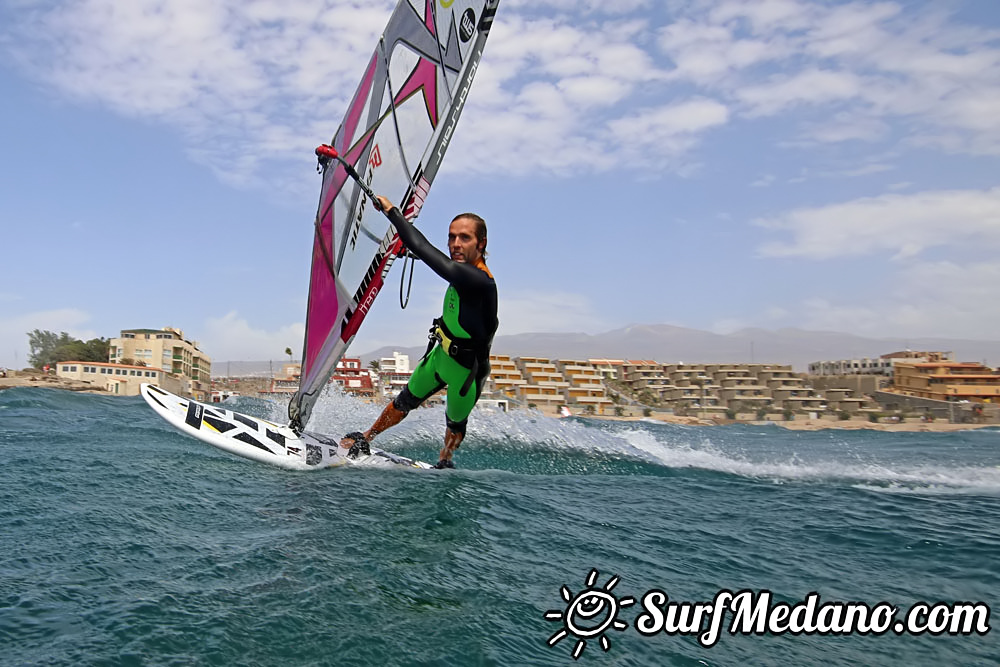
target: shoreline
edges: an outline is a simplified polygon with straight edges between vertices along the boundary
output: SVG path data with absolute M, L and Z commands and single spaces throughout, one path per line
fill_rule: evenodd
M 948 432 L 1000 427 L 998 424 L 975 424 L 967 423 L 904 421 L 896 423 L 872 422 L 868 419 L 854 418 L 848 420 L 830 419 L 801 419 L 789 421 L 753 420 L 717 420 L 695 417 L 685 417 L 655 412 L 649 417 L 572 414 L 571 418 L 586 420 L 641 422 L 696 426 L 746 425 L 759 426 L 773 426 L 796 431 L 845 430 L 868 430 L 892 432 Z M 535 409 L 544 415 L 552 418 L 559 419 L 558 411 L 554 409 L 544 411 Z
M 87 382 L 78 381 L 59 377 L 53 374 L 48 375 L 43 372 L 33 373 L 27 373 L 23 371 L 8 371 L 8 376 L 0 379 L 0 391 L 15 387 L 38 387 L 111 396 L 115 395 L 101 387 L 97 387 Z
M 574 414 L 570 416 L 581 420 L 641 422 L 697 426 L 715 426 L 739 424 L 761 426 L 775 426 L 789 430 L 802 431 L 841 430 L 868 430 L 894 432 L 947 432 L 978 429 L 1000 426 L 996 424 L 977 424 L 940 422 L 908 422 L 890 423 L 872 422 L 867 419 L 834 420 L 820 419 L 810 419 L 786 421 L 757 421 L 715 420 L 696 417 L 685 417 L 655 412 L 649 417 Z M 28 373 L 17 371 L 5 378 L 0 378 L 0 391 L 14 387 L 38 387 L 109 396 L 115 395 L 102 388 L 96 387 L 88 383 L 68 379 L 42 373 Z M 534 408 L 533 411 L 551 419 L 561 419 L 556 408 L 544 409 Z

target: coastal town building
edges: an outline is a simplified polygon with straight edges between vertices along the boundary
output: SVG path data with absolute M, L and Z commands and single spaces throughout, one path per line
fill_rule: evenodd
M 812 376 L 795 372 L 790 365 L 721 363 L 691 364 L 638 360 L 552 359 L 545 357 L 490 354 L 491 374 L 482 391 L 482 406 L 504 409 L 509 404 L 555 410 L 576 407 L 572 412 L 604 415 L 659 410 L 701 417 L 755 419 L 792 418 L 788 415 L 837 415 L 842 419 L 863 413 L 874 419 L 882 409 L 915 409 L 926 415 L 968 417 L 956 404 L 979 401 L 1000 413 L 1000 373 L 980 364 L 941 361 L 948 353 L 906 352 L 883 356 L 894 361 L 897 381 L 890 393 L 878 390 L 887 377 L 874 373 Z M 360 358 L 342 358 L 331 379 L 349 392 L 367 399 L 391 399 L 404 387 L 412 374 L 409 356 L 398 352 L 379 361 L 378 381 Z M 270 393 L 293 393 L 299 385 L 300 364 L 285 364 L 284 377 L 273 377 Z M 913 402 L 953 402 L 953 411 Z M 442 391 L 430 398 L 428 404 L 443 403 Z M 903 361 L 923 357 L 940 359 L 934 362 Z M 620 379 L 612 380 L 611 367 Z
M 64 378 L 92 384 L 97 388 L 103 389 L 115 395 L 132 396 L 139 396 L 141 383 L 155 384 L 168 391 L 179 394 L 184 391 L 181 378 L 173 374 L 167 373 L 158 367 L 129 365 L 100 362 L 69 361 L 56 363 L 56 376 Z
M 376 392 L 372 377 L 367 370 L 363 368 L 360 358 L 343 358 L 337 363 L 331 380 L 341 386 L 346 393 L 368 398 L 374 398 Z
M 391 357 L 380 358 L 378 367 L 379 391 L 384 398 L 393 398 L 398 395 L 407 384 L 412 374 L 409 355 L 404 354 L 394 351 Z
M 509 398 L 514 398 L 518 396 L 519 388 L 527 384 L 527 380 L 522 377 L 521 373 L 513 359 L 508 355 L 491 354 L 489 358 L 491 368 L 491 372 L 487 381 L 486 392 L 503 395 Z
M 793 412 L 817 412 L 832 411 L 854 413 L 863 409 L 876 410 L 875 403 L 850 387 L 835 387 L 828 390 L 817 389 L 788 365 L 762 364 L 663 364 L 650 360 L 631 360 L 623 363 L 623 382 L 641 401 L 681 412 L 696 412 L 710 417 L 722 414 Z
M 894 367 L 897 363 L 920 362 L 935 362 L 952 360 L 952 352 L 930 351 L 916 351 L 906 350 L 882 355 L 876 358 L 868 358 L 846 359 L 831 361 L 819 361 L 810 363 L 808 369 L 809 375 L 822 376 L 853 375 L 875 375 L 892 376 Z
M 559 359 L 554 363 L 568 385 L 564 391 L 565 402 L 571 405 L 580 406 L 584 411 L 600 414 L 613 405 L 607 394 L 602 377 L 601 371 L 586 360 Z
M 556 366 L 550 359 L 539 357 L 521 357 L 514 360 L 526 383 L 518 388 L 518 398 L 529 405 L 557 407 L 565 403 L 567 399 L 565 393 L 569 385 Z
M 199 349 L 198 342 L 185 339 L 182 330 L 171 327 L 159 329 L 121 329 L 120 336 L 109 341 L 109 363 L 153 367 L 162 369 L 164 373 L 175 376 L 179 380 L 180 388 L 176 393 L 191 396 L 200 401 L 208 400 L 211 389 L 211 358 Z
M 345 392 L 368 398 L 374 397 L 376 392 L 372 378 L 368 371 L 362 368 L 360 358 L 342 358 L 335 367 L 329 382 L 338 384 Z M 301 375 L 301 363 L 294 362 L 283 364 L 282 373 L 271 378 L 269 390 L 261 393 L 289 396 L 297 391 L 300 385 Z
M 900 363 L 896 365 L 892 391 L 909 396 L 942 401 L 962 401 L 991 403 L 1000 402 L 1000 373 L 979 363 L 971 362 L 940 361 L 936 362 Z
M 295 362 L 291 362 L 283 365 L 282 371 L 282 375 L 276 375 L 271 378 L 269 393 L 274 394 L 282 394 L 291 395 L 297 391 L 300 383 L 301 371 L 301 363 Z
M 713 379 L 718 388 L 719 405 L 726 406 L 726 409 L 743 412 L 755 412 L 760 409 L 771 407 L 775 402 L 775 397 L 768 383 L 770 376 L 763 374 L 776 371 L 769 367 L 758 367 L 750 365 L 706 365 L 706 371 Z
M 605 380 L 618 380 L 622 379 L 622 368 L 625 362 L 619 359 L 592 358 L 587 360 L 589 364 L 595 367 Z

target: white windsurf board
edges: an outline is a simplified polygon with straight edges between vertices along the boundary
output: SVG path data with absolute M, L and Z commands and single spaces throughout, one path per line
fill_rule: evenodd
M 430 464 L 400 456 L 372 447 L 369 455 L 348 458 L 339 446 L 339 438 L 308 432 L 297 434 L 290 427 L 178 396 L 152 384 L 144 383 L 141 387 L 141 395 L 156 413 L 177 429 L 210 445 L 245 458 L 293 470 L 310 470 L 347 465 L 369 467 L 394 467 L 399 466 L 422 469 L 432 469 Z

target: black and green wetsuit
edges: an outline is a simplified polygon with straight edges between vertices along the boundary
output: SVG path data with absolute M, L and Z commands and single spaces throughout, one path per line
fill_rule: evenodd
M 387 214 L 407 249 L 424 262 L 437 274 L 450 283 L 444 298 L 442 315 L 434 322 L 438 340 L 415 368 L 406 388 L 394 400 L 395 407 L 404 412 L 412 410 L 434 393 L 447 386 L 446 418 L 448 428 L 457 433 L 465 433 L 466 422 L 482 390 L 483 382 L 490 372 L 489 355 L 493 337 L 498 326 L 496 282 L 484 262 L 474 265 L 455 261 L 436 248 L 394 207 Z

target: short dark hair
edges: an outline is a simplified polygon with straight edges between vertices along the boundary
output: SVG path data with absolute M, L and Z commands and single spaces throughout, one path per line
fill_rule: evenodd
M 485 220 L 477 214 L 469 212 L 456 215 L 453 219 L 452 222 L 465 218 L 472 220 L 475 224 L 475 230 L 477 241 L 481 241 L 484 242 L 482 254 L 484 259 L 487 257 L 486 247 L 487 237 L 487 226 Z

